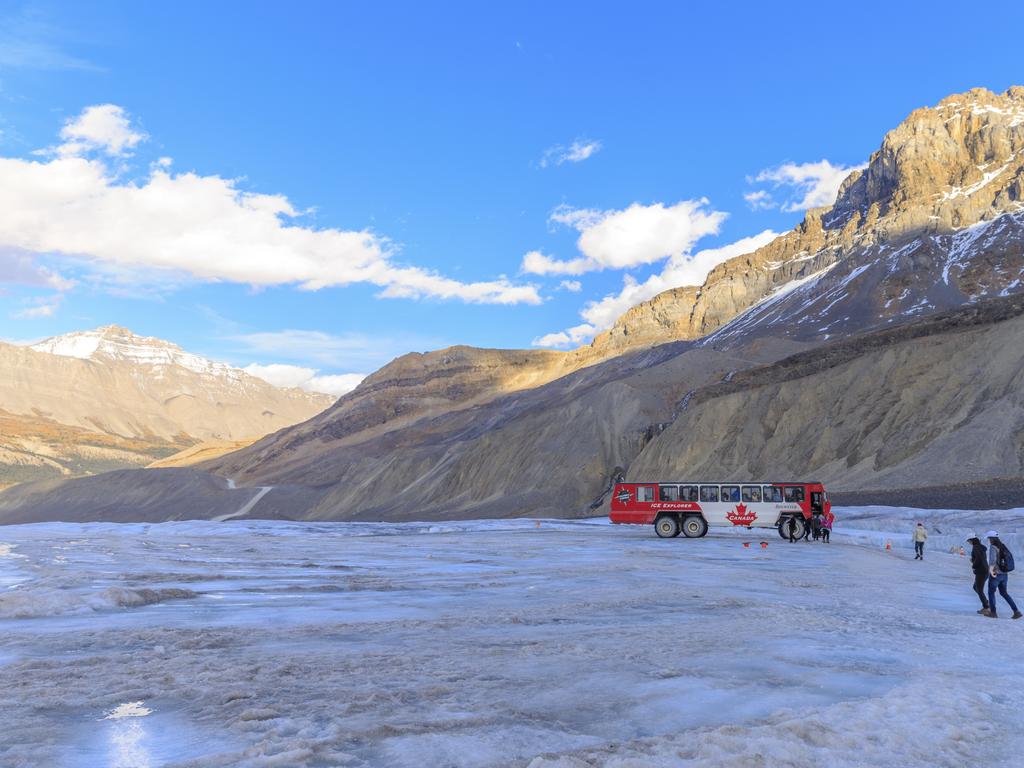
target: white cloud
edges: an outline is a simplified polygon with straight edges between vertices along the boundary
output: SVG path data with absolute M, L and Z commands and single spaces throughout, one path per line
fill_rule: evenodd
M 679 256 L 689 252 L 695 243 L 703 237 L 717 233 L 728 214 L 706 208 L 707 199 L 681 201 L 671 206 L 658 203 L 646 206 L 636 203 L 623 210 L 605 212 L 599 216 L 589 210 L 578 211 L 562 210 L 557 220 L 570 221 L 581 233 L 577 243 L 579 249 L 596 269 L 625 269 L 652 263 L 668 257 Z
M 602 145 L 600 141 L 582 140 L 575 140 L 569 147 L 565 154 L 565 161 L 572 162 L 580 162 L 589 158 L 601 149 Z
M 692 255 L 684 254 L 671 258 L 660 273 L 652 275 L 642 282 L 629 275 L 624 276 L 622 289 L 617 293 L 607 295 L 600 300 L 588 302 L 579 314 L 587 323 L 565 332 L 549 334 L 533 341 L 535 346 L 565 346 L 587 340 L 578 331 L 583 328 L 591 328 L 591 336 L 613 326 L 616 320 L 633 306 L 650 299 L 662 292 L 676 287 L 700 285 L 715 266 L 734 257 L 753 252 L 776 238 L 779 234 L 771 230 L 765 230 L 757 235 L 746 237 L 721 247 L 702 250 Z M 577 331 L 575 338 L 572 333 L 573 329 Z
M 545 168 L 551 165 L 561 165 L 567 162 L 578 163 L 588 159 L 598 152 L 603 147 L 600 141 L 581 138 L 577 138 L 569 146 L 555 145 L 545 150 L 540 162 L 540 167 Z
M 582 283 L 577 280 L 561 280 L 558 286 L 558 289 L 570 292 L 580 292 L 582 288 Z
M 555 208 L 549 216 L 548 224 L 560 224 L 582 231 L 597 224 L 607 216 L 609 212 L 601 211 L 596 209 L 574 208 L 566 204 L 562 204 Z
M 40 297 L 30 300 L 30 306 L 22 310 L 13 313 L 13 317 L 20 319 L 35 319 L 52 317 L 59 307 L 63 299 L 63 294 L 58 293 L 50 296 Z
M 9 283 L 52 288 L 59 292 L 64 292 L 73 288 L 76 282 L 47 267 L 36 264 L 33 254 L 22 250 L 0 246 L 0 284 Z
M 589 324 L 582 324 L 560 332 L 550 333 L 533 340 L 531 345 L 538 347 L 564 349 L 582 344 L 593 338 L 597 331 L 595 327 Z
M 57 149 L 58 153 L 65 156 L 79 155 L 87 151 L 97 150 L 114 157 L 122 157 L 130 154 L 136 146 L 147 138 L 146 134 L 133 128 L 128 115 L 122 107 L 112 104 L 88 106 L 79 116 L 67 121 L 59 133 L 63 142 Z
M 524 256 L 521 268 L 524 272 L 543 275 L 552 274 L 578 275 L 591 271 L 607 269 L 626 269 L 655 262 L 668 257 L 678 257 L 689 253 L 695 243 L 705 236 L 717 233 L 727 214 L 708 209 L 706 199 L 682 201 L 670 206 L 659 203 L 644 206 L 637 202 L 622 210 L 600 211 L 592 209 L 576 209 L 564 205 L 554 209 L 548 222 L 572 227 L 581 232 L 577 245 L 583 257 L 569 260 L 556 260 L 536 250 Z
M 742 194 L 744 199 L 752 210 L 765 210 L 777 207 L 777 203 L 773 199 L 770 193 L 765 190 L 758 190 Z
M 866 164 L 851 166 L 834 165 L 825 159 L 815 163 L 785 163 L 776 167 L 763 170 L 754 177 L 747 179 L 749 183 L 772 183 L 774 189 L 786 187 L 792 188 L 792 196 L 781 204 L 781 210 L 788 212 L 799 211 L 814 207 L 828 206 L 834 203 L 840 186 L 847 176 L 854 171 L 865 168 Z M 758 204 L 763 208 L 774 207 L 774 202 L 769 203 L 771 196 L 764 198 L 758 196 L 760 192 L 753 192 L 743 196 L 755 209 Z
M 297 387 L 310 391 L 339 396 L 351 391 L 365 378 L 365 374 L 348 374 L 320 375 L 317 369 L 302 366 L 275 363 L 266 365 L 251 364 L 243 368 L 246 372 L 279 387 Z
M 464 284 L 426 269 L 396 263 L 393 243 L 370 230 L 352 231 L 306 227 L 296 221 L 301 214 L 285 196 L 242 191 L 235 180 L 189 173 L 171 174 L 163 164 L 154 164 L 143 179 L 120 182 L 103 160 L 78 156 L 69 149 L 41 162 L 0 157 L 0 246 L 32 253 L 70 257 L 123 272 L 135 270 L 210 281 L 227 281 L 259 286 L 291 284 L 310 290 L 363 282 L 381 287 L 380 297 L 432 297 L 484 304 L 541 304 L 537 286 L 513 284 L 506 278 Z M 127 153 L 143 135 L 119 122 L 124 113 L 107 110 L 97 113 L 87 110 L 61 132 L 75 149 L 96 148 L 112 156 Z
M 338 374 L 334 375 L 321 375 L 315 376 L 302 388 L 312 391 L 338 396 L 345 394 L 353 390 L 366 378 L 366 374 Z
M 591 261 L 586 258 L 578 258 L 564 261 L 552 258 L 539 251 L 532 251 L 524 255 L 521 266 L 521 271 L 528 274 L 543 275 L 561 274 L 566 275 L 579 275 L 594 269 Z
M 708 275 L 717 265 L 735 257 L 750 253 L 766 245 L 778 237 L 780 233 L 767 229 L 755 235 L 746 237 L 723 246 L 701 250 L 691 256 L 685 255 L 671 258 L 660 275 L 665 286 L 662 290 L 674 287 L 687 286 L 695 286 L 703 284 Z

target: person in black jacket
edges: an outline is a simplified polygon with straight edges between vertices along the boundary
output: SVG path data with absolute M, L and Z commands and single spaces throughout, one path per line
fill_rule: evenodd
M 986 547 L 976 535 L 967 539 L 967 543 L 972 544 L 971 557 L 971 565 L 974 576 L 974 583 L 973 588 L 981 601 L 983 607 L 977 613 L 985 615 L 990 607 L 986 594 L 986 588 L 989 572 Z

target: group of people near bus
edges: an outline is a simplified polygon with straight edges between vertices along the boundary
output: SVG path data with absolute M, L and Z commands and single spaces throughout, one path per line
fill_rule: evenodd
M 1012 552 L 1000 539 L 997 531 L 989 530 L 985 535 L 988 546 L 975 534 L 967 538 L 965 542 L 971 546 L 971 565 L 974 578 L 973 589 L 978 596 L 982 606 L 976 613 L 992 618 L 998 618 L 996 603 L 997 592 L 1005 601 L 1011 610 L 1013 619 L 1020 619 L 1024 616 L 1008 592 L 1008 576 L 1015 566 Z M 922 522 L 917 522 L 912 537 L 915 547 L 915 560 L 923 560 L 924 548 L 928 533 Z
M 829 543 L 832 526 L 832 516 L 815 512 L 808 521 L 804 522 L 802 533 L 798 537 L 797 532 L 798 525 L 796 516 L 791 516 L 788 521 L 788 529 L 789 539 L 791 543 L 802 540 L 807 541 L 813 540 Z

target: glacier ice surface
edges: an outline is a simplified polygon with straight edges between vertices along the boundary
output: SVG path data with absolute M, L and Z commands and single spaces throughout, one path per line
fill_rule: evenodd
M 703 540 L 658 540 L 647 527 L 612 526 L 603 521 L 483 521 L 395 524 L 320 524 L 248 521 L 141 524 L 38 524 L 0 529 L 0 765 L 140 768 L 238 766 L 532 766 L 536 768 L 757 765 L 1019 765 L 1024 666 L 1019 653 L 1023 623 L 977 617 L 967 560 L 947 550 L 973 528 L 995 524 L 1017 544 L 1024 512 L 932 512 L 885 508 L 841 509 L 833 544 L 790 544 L 762 531 L 715 531 Z M 924 563 L 912 561 L 908 530 L 919 516 L 933 529 Z

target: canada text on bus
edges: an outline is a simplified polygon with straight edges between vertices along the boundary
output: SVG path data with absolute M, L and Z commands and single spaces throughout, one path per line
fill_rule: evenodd
M 827 492 L 820 482 L 674 482 L 622 482 L 615 485 L 609 515 L 611 522 L 621 524 L 653 524 L 658 537 L 669 538 L 683 534 L 691 539 L 705 536 L 710 526 L 723 527 L 776 528 L 783 538 L 802 536 L 816 515 L 830 527 L 834 518 Z

